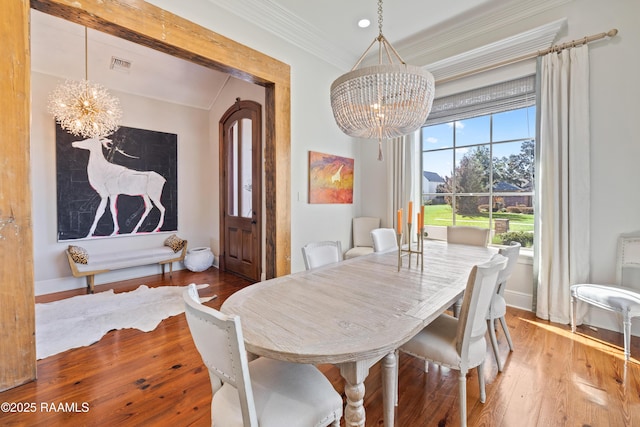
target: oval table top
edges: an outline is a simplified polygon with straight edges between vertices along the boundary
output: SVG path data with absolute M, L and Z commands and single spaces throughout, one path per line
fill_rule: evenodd
M 247 351 L 262 356 L 299 363 L 340 363 L 382 357 L 398 348 L 462 296 L 472 266 L 487 261 L 496 251 L 488 248 L 453 244 L 436 241 L 426 241 L 424 247 L 424 270 L 416 265 L 416 254 L 412 255 L 410 268 L 407 255 L 402 257 L 403 265 L 398 272 L 398 251 L 371 254 L 314 269 L 256 283 L 235 293 L 224 302 L 220 311 L 240 316 Z

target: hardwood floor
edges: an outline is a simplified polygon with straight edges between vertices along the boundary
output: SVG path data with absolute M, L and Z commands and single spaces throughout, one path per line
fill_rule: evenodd
M 211 391 L 208 374 L 193 344 L 184 314 L 164 320 L 155 331 L 145 333 L 131 329 L 110 332 L 99 342 L 87 347 L 72 350 L 38 361 L 38 380 L 1 393 L 0 402 L 14 402 L 14 407 L 34 411 L 20 413 L 0 412 L 0 425 L 9 426 L 197 426 L 209 426 Z M 476 370 L 468 376 L 467 388 L 468 426 L 640 426 L 640 339 L 632 337 L 632 361 L 625 365 L 622 350 L 622 335 L 617 333 L 580 328 L 577 334 L 571 334 L 569 326 L 540 321 L 530 312 L 509 308 L 507 318 L 515 348 L 510 355 L 502 333 L 498 333 L 502 359 L 507 358 L 503 373 L 498 374 L 489 344 L 485 366 L 487 400 L 484 405 L 479 402 Z M 426 375 L 421 362 L 403 354 L 400 360 L 399 402 L 396 412 L 396 426 L 459 426 L 457 372 L 431 365 Z M 203 273 L 192 273 L 185 270 L 174 272 L 173 277 L 157 275 L 96 287 L 97 292 L 111 288 L 118 292 L 132 290 L 141 284 L 152 286 L 209 283 L 211 287 L 201 291 L 202 297 L 216 293 L 219 297 L 207 304 L 218 309 L 226 298 L 250 282 L 211 268 Z M 379 364 L 372 368 L 366 382 L 365 406 L 368 426 L 383 426 L 380 373 Z M 338 370 L 331 365 L 321 365 L 321 369 L 342 394 L 343 386 Z M 45 302 L 84 293 L 80 290 L 39 297 L 36 302 Z

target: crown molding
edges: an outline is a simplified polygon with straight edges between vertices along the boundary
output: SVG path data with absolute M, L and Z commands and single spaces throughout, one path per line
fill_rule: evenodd
M 489 37 L 491 33 L 511 24 L 527 20 L 536 15 L 571 2 L 575 0 L 541 0 L 533 1 L 514 0 L 494 8 L 486 7 L 473 10 L 451 22 L 442 23 L 436 28 L 430 28 L 420 33 L 393 44 L 406 62 L 415 65 L 424 65 L 442 57 L 444 52 L 460 52 L 481 40 Z M 331 43 L 319 29 L 292 12 L 273 1 L 265 0 L 244 0 L 240 1 L 218 0 L 207 0 L 217 6 L 250 22 L 325 61 L 343 70 L 350 70 L 357 58 L 338 44 Z M 370 64 L 371 58 L 367 58 L 362 64 Z
M 248 21 L 269 32 L 341 69 L 351 69 L 354 62 L 353 55 L 346 51 L 340 46 L 329 42 L 323 35 L 322 31 L 285 8 L 274 2 L 261 0 L 244 0 L 240 1 L 218 0 L 208 0 L 213 4 Z
M 393 44 L 401 53 L 406 62 L 416 65 L 424 65 L 438 58 L 442 58 L 444 52 L 459 52 L 471 45 L 477 45 L 478 41 L 486 38 L 493 33 L 498 32 L 506 26 L 529 20 L 534 16 L 571 2 L 574 0 L 556 0 L 524 1 L 517 0 L 498 8 L 484 8 L 487 10 L 478 10 L 470 11 L 466 17 L 459 19 L 454 23 L 444 23 L 439 26 L 444 29 L 440 31 L 433 28 L 400 41 Z
M 522 56 L 549 48 L 555 41 L 559 32 L 567 26 L 567 19 L 564 18 L 513 36 L 483 46 L 430 64 L 423 67 L 432 73 L 436 81 L 449 78 L 469 72 L 512 60 Z

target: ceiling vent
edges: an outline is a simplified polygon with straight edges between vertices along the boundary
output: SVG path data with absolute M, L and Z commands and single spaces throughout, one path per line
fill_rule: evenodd
M 132 64 L 130 61 L 123 59 L 115 57 L 112 57 L 111 60 L 110 69 L 126 73 L 129 73 Z

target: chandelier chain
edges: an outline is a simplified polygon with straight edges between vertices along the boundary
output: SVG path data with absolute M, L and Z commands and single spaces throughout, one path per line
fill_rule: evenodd
M 84 29 L 85 33 L 85 41 L 84 39 L 85 45 L 85 80 L 88 80 L 88 37 L 87 28 L 85 25 Z
M 382 29 L 383 21 L 383 17 L 382 0 L 378 0 L 378 19 L 379 33 L 379 37 L 381 37 L 383 36 Z

